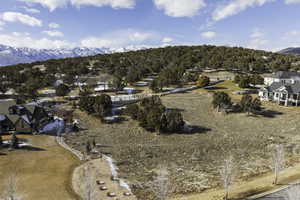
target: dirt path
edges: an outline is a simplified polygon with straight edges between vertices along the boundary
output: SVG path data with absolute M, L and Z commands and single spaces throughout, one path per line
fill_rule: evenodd
M 72 179 L 72 183 L 74 191 L 82 197 L 86 196 L 86 189 L 87 187 L 85 183 L 86 182 L 82 175 L 84 171 L 84 169 L 88 169 L 89 176 L 93 178 L 89 179 L 92 183 L 90 187 L 92 188 L 92 199 L 99 199 L 103 200 L 110 199 L 120 199 L 135 200 L 137 199 L 133 196 L 124 196 L 124 192 L 128 192 L 128 191 L 120 186 L 118 181 L 112 181 L 111 178 L 111 171 L 106 160 L 103 158 L 99 158 L 101 159 L 96 159 L 85 163 L 76 168 L 74 171 Z M 103 191 L 99 190 L 102 185 L 98 185 L 97 186 L 96 181 L 102 181 L 106 183 L 103 186 L 107 187 L 107 190 Z M 112 192 L 116 194 L 116 197 L 108 197 L 107 194 L 108 192 Z

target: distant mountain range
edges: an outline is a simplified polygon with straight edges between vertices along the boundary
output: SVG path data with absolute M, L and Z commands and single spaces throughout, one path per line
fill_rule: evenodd
M 115 49 L 103 48 L 93 48 L 79 47 L 71 49 L 62 48 L 60 49 L 43 49 L 21 48 L 12 47 L 10 46 L 0 45 L 0 66 L 4 66 L 17 64 L 22 63 L 29 63 L 39 61 L 43 61 L 51 59 L 58 59 L 70 57 L 74 57 L 93 56 L 99 54 L 105 54 L 119 52 L 133 51 L 137 50 L 146 49 L 149 47 L 143 46 L 131 46 L 124 48 Z
M 295 47 L 297 48 L 287 48 L 280 51 L 277 53 L 286 54 L 297 54 L 298 55 L 299 54 L 300 56 L 300 47 Z

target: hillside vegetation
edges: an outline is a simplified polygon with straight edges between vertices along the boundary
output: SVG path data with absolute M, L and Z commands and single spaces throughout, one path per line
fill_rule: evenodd
M 218 69 L 239 70 L 245 72 L 259 73 L 270 72 L 281 70 L 294 71 L 299 70 L 300 66 L 298 62 L 300 58 L 293 55 L 285 55 L 262 51 L 233 47 L 225 47 L 205 46 L 180 46 L 161 48 L 119 53 L 100 55 L 89 57 L 84 57 L 55 60 L 51 60 L 29 64 L 22 64 L 0 68 L 0 75 L 2 83 L 7 83 L 9 88 L 14 88 L 18 91 L 26 94 L 43 87 L 52 86 L 53 82 L 59 78 L 54 76 L 64 74 L 62 78 L 66 84 L 73 84 L 77 75 L 81 76 L 86 74 L 97 75 L 101 72 L 110 74 L 123 79 L 130 84 L 147 76 L 147 74 L 159 74 L 159 80 L 163 85 L 180 84 L 180 80 L 187 69 L 203 69 L 207 68 Z M 37 65 L 45 65 L 45 72 L 33 67 Z

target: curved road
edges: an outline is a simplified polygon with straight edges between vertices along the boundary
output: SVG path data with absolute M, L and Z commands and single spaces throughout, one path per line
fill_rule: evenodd
M 281 190 L 280 190 L 272 194 L 266 195 L 266 196 L 255 199 L 256 200 L 291 200 L 287 198 L 287 190 L 288 188 L 286 188 Z M 291 187 L 298 187 L 300 190 L 300 184 L 296 184 L 289 187 L 289 188 Z M 293 200 L 295 199 L 290 199 Z

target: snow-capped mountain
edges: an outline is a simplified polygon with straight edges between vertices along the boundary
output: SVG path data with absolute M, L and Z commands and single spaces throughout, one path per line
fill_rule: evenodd
M 43 61 L 51 59 L 58 59 L 63 58 L 74 57 L 93 56 L 99 54 L 119 53 L 131 51 L 145 50 L 145 49 L 162 47 L 164 46 L 148 46 L 144 45 L 134 46 L 129 46 L 121 48 L 93 48 L 79 47 L 71 49 L 62 48 L 58 49 L 41 49 L 23 48 L 19 48 L 2 45 L 0 43 L 0 66 L 5 66 L 17 64 L 22 63 L 29 63 L 39 61 Z
M 0 45 L 0 66 L 15 65 L 13 64 L 24 63 L 29 63 L 37 61 L 42 61 L 50 59 L 57 59 L 70 57 L 74 57 L 91 56 L 99 54 L 111 53 L 112 52 L 108 49 L 104 48 L 89 48 L 81 47 L 70 49 L 40 49 L 22 48 L 18 48 L 2 45 Z

